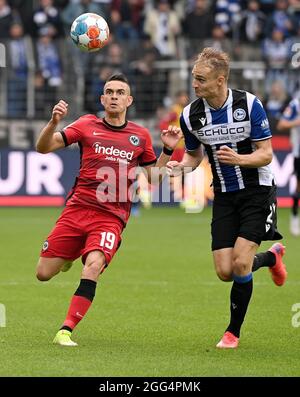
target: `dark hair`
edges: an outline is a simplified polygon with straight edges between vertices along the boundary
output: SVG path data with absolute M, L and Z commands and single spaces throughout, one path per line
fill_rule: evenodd
M 120 81 L 126 83 L 128 86 L 129 84 L 129 82 L 127 78 L 124 74 L 120 73 L 116 73 L 112 75 L 106 80 L 106 83 L 112 81 Z

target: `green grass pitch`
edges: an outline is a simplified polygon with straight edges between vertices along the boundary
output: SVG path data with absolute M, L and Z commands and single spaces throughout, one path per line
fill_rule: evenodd
M 55 209 L 14 209 L 0 208 L 1 271 L 0 282 L 0 301 L 6 308 L 6 327 L 0 327 L 0 376 L 152 376 L 156 377 L 165 376 L 300 376 L 300 327 L 292 327 L 292 305 L 300 301 L 300 266 L 299 262 L 300 238 L 291 237 L 288 231 L 289 210 L 285 209 L 279 210 L 279 228 L 285 236 L 284 242 L 287 246 L 286 260 L 289 276 L 285 287 L 276 287 L 271 280 L 268 270 L 264 268 L 254 274 L 254 293 L 242 332 L 239 349 L 232 351 L 220 351 L 214 347 L 222 335 L 229 319 L 229 293 L 231 284 L 220 282 L 214 272 L 210 249 L 210 208 L 199 214 L 188 214 L 177 208 L 155 208 L 147 211 L 143 210 L 141 216 L 131 219 L 123 235 L 122 245 L 110 266 L 100 280 L 94 302 L 86 317 L 74 332 L 73 338 L 80 345 L 76 348 L 66 348 L 52 345 L 52 339 L 64 319 L 71 297 L 78 285 L 81 267 L 80 261 L 67 273 L 62 273 L 49 282 L 42 283 L 35 280 L 35 268 L 42 242 L 52 227 L 61 210 Z M 265 242 L 261 248 L 266 249 L 271 245 Z

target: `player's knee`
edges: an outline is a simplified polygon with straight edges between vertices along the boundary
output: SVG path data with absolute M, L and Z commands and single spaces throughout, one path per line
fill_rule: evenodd
M 232 274 L 231 272 L 227 272 L 222 269 L 221 269 L 217 271 L 217 276 L 218 276 L 220 280 L 227 282 L 232 281 Z
M 238 274 L 245 274 L 249 269 L 249 264 L 246 262 L 240 257 L 235 257 L 233 260 L 233 273 Z
M 39 268 L 37 268 L 36 275 L 37 279 L 40 281 L 47 281 L 51 279 L 51 275 L 43 269 Z

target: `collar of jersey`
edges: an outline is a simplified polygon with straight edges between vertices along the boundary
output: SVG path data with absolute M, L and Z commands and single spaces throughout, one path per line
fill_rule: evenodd
M 228 94 L 226 99 L 222 106 L 219 108 L 215 108 L 210 105 L 206 100 L 207 99 L 203 98 L 203 103 L 204 101 L 205 106 L 213 110 L 217 111 L 227 106 L 232 100 L 232 91 L 229 87 L 228 90 Z
M 124 124 L 120 126 L 116 126 L 112 125 L 105 120 L 105 118 L 102 119 L 102 120 L 105 125 L 111 129 L 115 130 L 119 130 L 123 129 L 127 126 L 128 122 L 127 119 Z

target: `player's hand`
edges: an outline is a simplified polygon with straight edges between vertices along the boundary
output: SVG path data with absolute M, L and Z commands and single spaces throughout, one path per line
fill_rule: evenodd
M 169 161 L 166 165 L 168 175 L 173 177 L 178 176 L 182 174 L 183 166 L 182 164 L 177 161 Z
M 60 100 L 54 107 L 52 113 L 51 122 L 58 124 L 67 114 L 68 107 L 68 103 L 62 100 Z
M 220 147 L 220 148 L 217 152 L 217 157 L 220 162 L 224 164 L 231 165 L 239 165 L 241 156 L 239 154 L 229 147 L 225 145 L 224 145 Z
M 183 136 L 181 129 L 180 128 L 175 126 L 170 125 L 169 124 L 168 129 L 162 131 L 161 134 L 161 139 L 164 145 L 168 148 L 174 150 L 178 143 L 182 138 Z

